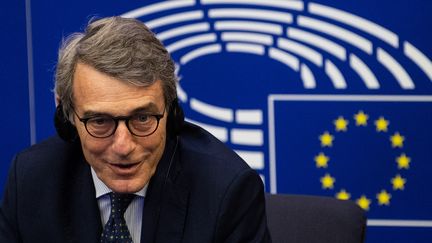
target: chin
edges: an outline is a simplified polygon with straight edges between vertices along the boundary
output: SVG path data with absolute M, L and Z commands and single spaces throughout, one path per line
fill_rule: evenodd
M 124 180 L 120 181 L 115 181 L 111 183 L 110 187 L 110 189 L 117 193 L 134 193 L 140 191 L 145 185 L 145 183 L 138 182 L 131 180 Z

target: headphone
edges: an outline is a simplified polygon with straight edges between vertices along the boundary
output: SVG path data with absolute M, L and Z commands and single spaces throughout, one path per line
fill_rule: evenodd
M 77 140 L 78 138 L 78 134 L 76 128 L 65 116 L 63 110 L 63 106 L 61 102 L 57 105 L 54 117 L 54 122 L 55 128 L 59 137 L 68 142 L 73 142 Z
M 54 122 L 55 128 L 59 137 L 68 142 L 73 142 L 79 139 L 78 134 L 76 128 L 65 116 L 62 103 L 60 102 L 56 108 L 54 118 Z M 168 137 L 173 138 L 177 136 L 180 132 L 184 122 L 184 113 L 178 101 L 177 97 L 171 102 L 167 119 L 167 131 Z
M 179 135 L 181 131 L 182 127 L 184 123 L 184 114 L 183 110 L 178 101 L 178 100 L 177 96 L 171 103 L 170 105 L 169 112 L 167 120 L 167 133 L 169 137 L 173 138 Z

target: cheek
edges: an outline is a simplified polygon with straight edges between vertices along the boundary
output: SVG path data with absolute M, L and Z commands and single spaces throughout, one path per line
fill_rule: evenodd
M 91 137 L 88 137 L 83 140 L 81 140 L 82 148 L 87 154 L 92 154 L 93 156 L 102 154 L 103 153 L 108 150 L 109 146 L 109 142 L 99 141 L 95 141 L 95 139 Z
M 93 167 L 96 168 L 100 167 L 102 163 L 101 161 L 103 157 L 104 152 L 109 148 L 109 143 L 103 140 L 97 139 L 94 138 L 87 134 L 84 134 L 82 137 L 80 133 L 80 135 L 81 145 L 84 156 L 89 164 Z
M 166 139 L 166 132 L 165 123 L 162 123 L 158 129 L 155 133 L 148 137 L 143 138 L 140 142 L 141 151 L 150 152 L 149 156 L 151 157 L 149 162 L 154 162 L 151 164 L 157 164 L 157 163 L 160 159 L 162 156 L 165 147 Z
M 150 136 L 149 137 L 139 138 L 137 142 L 139 145 L 139 149 L 137 150 L 145 153 L 149 153 L 150 157 L 160 157 L 164 149 L 165 145 L 166 137 L 165 133 L 161 128 L 161 130 L 162 131 L 156 132 Z

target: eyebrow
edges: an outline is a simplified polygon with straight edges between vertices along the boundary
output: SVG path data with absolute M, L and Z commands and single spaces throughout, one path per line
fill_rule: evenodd
M 151 102 L 147 104 L 136 108 L 129 112 L 127 113 L 132 114 L 140 112 L 156 113 L 158 114 L 163 112 L 164 111 L 159 111 L 159 109 L 157 105 L 155 103 Z M 107 112 L 103 112 L 91 110 L 87 110 L 89 111 L 85 111 L 81 118 L 85 118 L 97 116 L 113 116 L 113 114 Z

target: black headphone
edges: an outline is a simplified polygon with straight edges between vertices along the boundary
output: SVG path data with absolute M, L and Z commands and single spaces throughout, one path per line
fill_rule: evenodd
M 179 134 L 184 123 L 184 114 L 183 110 L 178 101 L 178 100 L 177 96 L 171 103 L 170 105 L 169 112 L 167 120 L 167 135 L 173 138 L 177 136 Z
M 56 108 L 54 119 L 54 124 L 58 135 L 65 141 L 69 142 L 73 142 L 79 139 L 78 134 L 76 128 L 65 116 L 63 110 L 63 106 L 61 101 Z M 184 122 L 184 114 L 183 110 L 180 105 L 176 97 L 170 104 L 168 116 L 167 121 L 167 131 L 168 137 L 173 138 L 177 136 L 180 132 Z
M 57 133 L 59 137 L 68 142 L 73 142 L 77 140 L 78 138 L 78 134 L 76 128 L 65 116 L 63 110 L 63 106 L 61 102 L 57 105 L 54 117 L 54 123 Z

